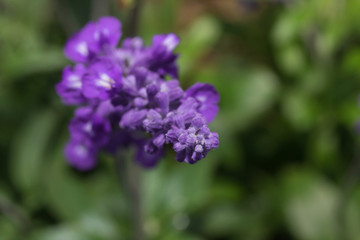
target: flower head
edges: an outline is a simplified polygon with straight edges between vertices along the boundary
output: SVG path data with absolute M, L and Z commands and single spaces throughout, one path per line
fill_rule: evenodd
M 153 167 L 163 155 L 165 145 L 171 144 L 176 153 L 176 159 L 180 162 L 195 163 L 203 158 L 213 149 L 217 148 L 219 143 L 218 134 L 210 131 L 207 124 L 213 120 L 218 111 L 219 94 L 211 84 L 197 83 L 185 91 L 181 88 L 178 78 L 177 55 L 173 51 L 179 43 L 179 38 L 174 34 L 155 35 L 151 46 L 144 46 L 142 39 L 138 37 L 125 39 L 119 48 L 117 47 L 121 34 L 121 23 L 113 17 L 104 17 L 95 22 L 90 22 L 81 30 L 69 39 L 64 50 L 66 56 L 76 63 L 74 67 L 65 67 L 62 80 L 57 84 L 56 89 L 65 104 L 80 105 L 69 125 L 71 139 L 66 146 L 65 153 L 69 163 L 80 170 L 89 170 L 97 164 L 97 156 L 100 151 L 105 151 L 113 154 L 120 150 L 129 146 L 134 146 L 136 150 L 135 161 L 145 167 Z

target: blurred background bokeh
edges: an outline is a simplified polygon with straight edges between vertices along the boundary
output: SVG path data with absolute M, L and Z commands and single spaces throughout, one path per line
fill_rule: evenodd
M 182 38 L 178 48 L 181 84 L 185 88 L 196 82 L 207 82 L 216 86 L 221 95 L 220 112 L 210 128 L 220 134 L 220 147 L 194 166 L 175 162 L 172 151 L 153 169 L 142 172 L 141 197 L 144 214 L 144 227 L 148 239 L 173 240 L 220 239 L 269 240 L 360 240 L 360 187 L 358 180 L 360 173 L 359 137 L 356 132 L 356 122 L 359 117 L 358 100 L 360 89 L 360 0 L 145 0 L 141 13 L 139 34 L 149 45 L 154 34 L 174 32 Z M 53 87 L 61 78 L 62 67 L 70 63 L 63 55 L 62 48 L 67 38 L 89 21 L 104 15 L 115 15 L 126 24 L 133 0 L 0 0 L 0 240 L 106 240 L 129 239 L 132 231 L 127 198 L 116 174 L 113 160 L 102 155 L 97 169 L 84 173 L 78 172 L 67 165 L 63 156 L 63 147 L 68 137 L 67 125 L 74 108 L 63 106 Z

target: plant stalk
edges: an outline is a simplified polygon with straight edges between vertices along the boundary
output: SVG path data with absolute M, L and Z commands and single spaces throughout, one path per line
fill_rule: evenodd
M 133 37 L 137 35 L 138 33 L 140 19 L 140 15 L 144 0 L 135 0 L 133 7 L 130 13 L 130 15 L 128 21 L 128 31 L 127 36 L 129 37 Z
M 138 240 L 144 240 L 145 236 L 143 226 L 142 208 L 141 199 L 141 170 L 132 159 L 131 154 L 127 154 L 130 156 L 124 157 L 119 153 L 116 160 L 117 164 L 117 171 L 123 187 L 126 199 L 129 205 L 130 214 L 129 215 L 129 220 L 130 218 L 133 230 L 133 235 L 131 239 Z

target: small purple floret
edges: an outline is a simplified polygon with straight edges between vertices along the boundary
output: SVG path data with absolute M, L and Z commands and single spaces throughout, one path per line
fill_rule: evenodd
M 82 79 L 84 75 L 86 72 L 86 68 L 83 64 L 78 64 L 73 68 L 69 66 L 68 66 L 64 68 L 62 76 L 62 80 L 56 86 L 56 90 L 59 96 L 62 97 L 64 103 L 67 104 L 71 105 L 82 104 L 86 102 L 86 98 L 83 96 L 82 91 L 83 83 Z
M 65 150 L 65 155 L 67 159 L 69 164 L 70 164 L 79 170 L 85 171 L 88 170 L 92 169 L 96 164 L 96 160 L 98 152 L 98 148 L 96 146 L 92 145 L 83 139 L 71 139 L 67 144 Z
M 116 18 L 110 17 L 103 17 L 98 20 L 98 22 L 91 22 L 86 25 L 82 30 L 72 36 L 66 44 L 65 47 L 64 52 L 67 57 L 75 62 L 88 62 L 100 55 L 106 54 L 111 52 L 115 47 L 120 39 L 121 35 L 121 24 Z
M 198 103 L 198 107 L 197 109 L 205 118 L 208 123 L 212 121 L 215 117 L 218 111 L 218 108 L 219 96 L 216 90 L 212 85 L 203 83 L 196 83 L 186 91 L 186 96 L 188 97 L 192 97 L 196 99 Z
M 88 69 L 87 74 L 84 75 L 83 80 L 83 95 L 89 99 L 105 100 L 109 99 L 114 96 L 118 92 L 119 92 L 122 86 L 122 77 L 121 68 L 107 59 L 102 61 L 98 61 L 90 65 L 89 65 Z

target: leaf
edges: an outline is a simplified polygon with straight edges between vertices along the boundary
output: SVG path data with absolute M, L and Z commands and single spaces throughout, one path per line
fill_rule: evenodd
M 186 216 L 188 223 L 183 227 L 187 228 L 187 225 L 196 224 L 191 217 L 191 213 L 198 210 L 207 202 L 209 194 L 209 190 L 211 182 L 213 169 L 216 162 L 208 158 L 194 165 L 175 163 L 172 167 L 163 163 L 157 166 L 156 169 L 144 173 L 143 178 L 143 199 L 145 215 L 145 227 L 149 236 L 153 237 L 153 239 L 157 239 L 165 233 L 169 232 L 178 231 L 175 219 L 177 215 Z M 169 161 L 176 161 L 173 159 L 166 159 Z M 163 239 L 169 239 L 165 237 Z
M 335 127 L 328 123 L 324 123 L 320 126 L 313 132 L 308 144 L 309 150 L 309 157 L 315 165 L 320 167 L 323 169 L 334 169 L 339 166 L 337 161 L 339 158 L 339 141 L 338 137 L 335 133 L 334 128 Z
M 176 213 L 180 211 L 187 211 L 195 209 L 201 205 L 206 200 L 207 192 L 211 178 L 212 170 L 215 162 L 208 159 L 204 160 L 204 162 L 199 162 L 197 165 L 181 164 L 175 168 L 171 168 L 170 171 L 164 164 L 157 166 L 157 168 L 144 174 L 144 201 L 146 204 L 146 209 L 149 215 L 157 214 L 160 211 L 171 213 Z
M 220 110 L 218 115 L 215 119 L 213 124 L 215 129 L 224 135 L 225 132 L 230 135 L 234 133 L 234 129 L 244 129 L 248 127 L 276 101 L 280 90 L 280 86 L 277 78 L 270 70 L 263 68 L 251 68 L 239 65 L 234 59 L 230 61 L 224 62 L 209 66 L 208 68 L 201 71 L 196 75 L 196 79 L 201 82 L 207 82 L 213 84 L 220 94 Z
M 180 74 L 182 76 L 195 66 L 200 57 L 205 55 L 208 51 L 212 49 L 214 45 L 219 38 L 221 34 L 221 30 L 218 22 L 213 18 L 209 16 L 204 16 L 197 19 L 185 33 L 181 35 L 181 41 L 178 49 L 177 50 L 180 54 L 179 62 Z
M 10 168 L 12 179 L 17 187 L 22 191 L 27 192 L 36 187 L 40 176 L 42 172 L 42 167 L 48 142 L 57 121 L 57 116 L 52 110 L 46 110 L 33 116 L 27 121 L 24 122 L 27 124 L 20 129 L 14 141 L 11 154 Z
M 48 18 L 52 12 L 48 10 L 51 6 L 51 1 L 47 0 L 34 0 L 30 1 L 18 0 L 4 0 L 4 5 L 12 10 L 12 16 L 15 18 L 20 19 L 29 26 L 34 27 L 40 27 L 46 23 Z
M 83 233 L 80 232 L 75 229 L 74 229 L 67 227 L 56 227 L 58 228 L 46 229 L 45 229 L 34 234 L 32 238 L 29 239 L 34 240 L 50 240 L 48 239 L 55 240 L 89 240 L 88 236 L 87 236 Z
M 47 239 L 56 240 L 112 240 L 125 239 L 118 236 L 122 236 L 119 232 L 114 221 L 107 216 L 93 212 L 89 212 L 81 218 L 55 227 L 45 228 L 41 229 L 34 233 L 30 239 L 35 240 L 49 240 Z
M 16 238 L 19 237 L 18 231 L 19 231 L 16 226 L 12 223 L 11 224 L 10 220 L 1 216 L 0 217 L 0 229 L 1 239 L 8 240 L 18 239 Z
M 141 35 L 146 42 L 150 42 L 152 38 L 155 34 L 160 34 L 172 32 L 174 28 L 176 17 L 177 11 L 179 7 L 180 2 L 176 0 L 161 0 L 161 2 L 155 3 L 147 1 L 144 2 L 144 6 L 140 20 L 139 28 L 140 32 L 140 37 Z
M 242 221 L 242 217 L 241 212 L 239 209 L 232 205 L 218 205 L 207 211 L 205 219 L 206 219 L 204 226 L 204 231 L 212 236 L 220 236 L 225 235 L 236 232 L 239 225 Z
M 47 180 L 44 183 L 44 199 L 45 203 L 51 210 L 55 214 L 61 219 L 72 220 L 79 218 L 90 208 L 87 194 L 86 193 L 84 185 L 80 179 L 79 180 L 69 171 L 71 170 L 64 160 L 63 155 L 63 144 L 58 146 L 56 153 L 55 152 L 51 162 L 47 166 L 47 170 L 43 177 Z
M 350 200 L 346 209 L 346 227 L 345 231 L 347 231 L 346 233 L 349 237 L 349 239 L 356 240 L 360 240 L 360 227 L 359 229 L 360 223 L 360 189 L 358 186 L 357 188 L 352 195 Z
M 278 56 L 278 60 L 281 67 L 284 72 L 290 74 L 294 74 L 300 75 L 305 71 L 306 67 L 306 62 L 303 49 L 298 46 L 294 44 L 286 47 L 282 47 L 282 48 L 277 55 Z
M 277 94 L 279 89 L 278 79 L 271 72 L 264 69 L 255 69 L 249 72 L 241 81 L 238 86 L 239 87 L 235 102 L 236 102 L 236 108 L 234 109 L 229 117 L 239 124 L 243 124 L 243 128 L 247 127 L 252 122 L 261 114 L 269 108 L 276 99 Z
M 298 239 L 305 240 L 337 240 L 338 233 L 337 214 L 339 195 L 338 189 L 319 176 L 305 171 L 301 172 L 297 170 L 297 172 L 290 171 L 284 179 L 285 187 L 284 209 L 287 222 L 291 231 Z
M 114 171 L 104 171 L 104 169 L 96 169 L 85 178 L 77 173 L 77 171 L 68 164 L 64 158 L 63 149 L 65 144 L 61 136 L 62 140 L 56 148 L 51 159 L 46 166 L 47 171 L 42 176 L 44 180 L 42 186 L 44 190 L 43 192 L 42 199 L 52 213 L 62 220 L 75 220 L 80 218 L 86 216 L 88 212 L 102 212 L 111 211 L 112 214 L 116 214 L 121 216 L 125 214 L 126 206 L 125 199 L 118 185 L 118 179 L 113 175 Z M 113 161 L 111 167 L 114 167 Z M 99 161 L 103 160 L 100 157 Z
M 315 123 L 319 116 L 319 107 L 315 100 L 302 91 L 296 90 L 292 91 L 288 91 L 284 97 L 283 103 L 283 111 L 285 116 L 290 123 L 293 127 L 299 130 L 306 130 L 312 127 Z
M 50 49 L 39 48 L 29 52 L 20 54 L 16 54 L 8 56 L 6 63 L 3 64 L 4 74 L 7 78 L 18 78 L 22 76 L 36 73 L 41 72 L 47 72 L 59 70 L 66 64 L 66 61 L 61 50 L 48 48 Z

